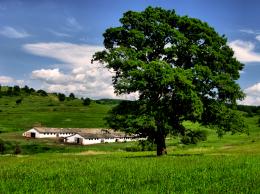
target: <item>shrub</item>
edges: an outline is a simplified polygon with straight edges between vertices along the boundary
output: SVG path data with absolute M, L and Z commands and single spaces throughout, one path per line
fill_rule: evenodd
M 75 95 L 72 93 L 70 93 L 69 96 L 70 99 L 73 100 L 75 99 Z
M 5 150 L 5 143 L 1 138 L 0 140 L 0 153 L 3 154 Z
M 66 97 L 65 94 L 59 93 L 58 96 L 59 101 L 62 101 L 60 102 L 65 101 Z
M 21 153 L 22 152 L 21 148 L 17 143 L 14 150 L 14 154 L 17 155 Z
M 131 152 L 146 151 L 155 151 L 156 149 L 156 145 L 152 142 L 148 140 L 140 140 L 137 145 L 132 146 L 130 147 L 126 147 L 125 150 Z
M 196 131 L 191 131 L 187 132 L 183 137 L 182 136 L 181 143 L 188 145 L 189 144 L 196 144 L 200 141 L 206 141 L 207 139 L 207 132 L 203 130 L 200 130 Z
M 83 105 L 86 106 L 90 105 L 91 101 L 91 99 L 90 98 L 87 98 L 83 99 Z
M 21 98 L 20 98 L 16 100 L 16 103 L 17 105 L 21 104 L 21 103 L 23 99 Z
M 38 90 L 37 93 L 41 96 L 48 96 L 47 92 L 43 90 Z

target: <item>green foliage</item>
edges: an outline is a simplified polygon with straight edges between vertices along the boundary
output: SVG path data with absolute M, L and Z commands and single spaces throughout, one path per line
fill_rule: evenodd
M 63 100 L 64 102 L 66 98 L 65 94 L 59 93 L 58 96 L 59 101 L 63 102 Z
M 138 92 L 139 97 L 135 105 L 130 105 L 123 102 L 117 106 L 122 107 L 127 106 L 127 110 L 121 111 L 119 108 L 112 111 L 109 119 L 115 118 L 110 124 L 119 130 L 134 131 L 145 134 L 157 144 L 158 156 L 165 150 L 165 138 L 169 132 L 184 135 L 186 130 L 182 124 L 184 120 L 199 121 L 206 125 L 214 125 L 220 128 L 218 135 L 222 135 L 224 131 L 240 132 L 244 132 L 244 124 L 238 114 L 226 107 L 226 104 L 236 106 L 236 100 L 243 99 L 244 95 L 236 81 L 239 77 L 239 71 L 245 66 L 234 58 L 234 53 L 227 43 L 227 39 L 223 36 L 221 36 L 211 27 L 206 23 L 194 18 L 177 15 L 174 10 L 165 10 L 161 8 L 156 8 L 148 7 L 143 12 L 127 11 L 120 20 L 121 25 L 117 27 L 109 28 L 104 32 L 104 45 L 106 50 L 94 54 L 93 60 L 103 62 L 107 68 L 112 70 L 116 73 L 113 79 L 113 83 L 116 94 L 126 94 Z M 117 125 L 116 122 L 123 122 Z
M 259 110 L 260 112 L 260 106 L 256 106 L 242 105 L 237 105 L 237 110 L 241 111 L 246 112 L 251 116 L 253 114 L 258 113 Z
M 69 96 L 70 99 L 73 100 L 75 99 L 75 95 L 72 93 L 70 93 Z
M 206 141 L 207 139 L 207 131 L 203 130 L 200 130 L 192 131 L 191 130 L 187 132 L 181 139 L 181 143 L 188 145 L 189 144 L 196 144 L 200 141 Z
M 1 138 L 0 141 L 0 153 L 3 154 L 5 150 L 5 144 L 3 140 Z
M 152 141 L 146 140 L 139 140 L 137 144 L 130 146 L 126 147 L 125 150 L 129 152 L 133 152 L 148 151 L 154 151 L 156 150 L 156 146 Z
M 83 105 L 85 106 L 89 106 L 91 102 L 91 99 L 89 98 L 83 98 Z
M 15 155 L 23 153 L 22 152 L 20 145 L 16 144 L 14 151 L 14 153 Z
M 20 98 L 16 100 L 16 104 L 18 105 L 21 104 L 23 99 L 21 98 Z
M 37 93 L 41 96 L 48 96 L 47 92 L 43 90 L 38 90 Z

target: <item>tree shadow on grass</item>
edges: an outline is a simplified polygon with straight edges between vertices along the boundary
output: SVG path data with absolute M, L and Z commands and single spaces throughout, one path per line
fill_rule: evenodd
M 168 154 L 168 156 L 180 157 L 184 157 L 195 156 L 204 156 L 204 154 L 202 153 L 198 153 L 200 154 Z
M 198 156 L 203 156 L 205 155 L 201 153 L 199 154 L 169 154 L 161 156 L 157 156 L 156 154 L 150 155 L 141 155 L 137 156 L 139 155 L 129 156 L 124 157 L 126 158 L 158 158 L 163 157 L 161 158 L 166 157 L 183 157 Z

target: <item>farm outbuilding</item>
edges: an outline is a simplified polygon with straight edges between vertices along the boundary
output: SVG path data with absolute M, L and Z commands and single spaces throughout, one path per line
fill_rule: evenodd
M 51 128 L 39 127 L 35 127 L 23 133 L 23 136 L 31 138 L 50 138 L 65 137 L 70 136 L 76 133 L 76 131 L 75 129 L 67 128 Z
M 110 129 L 92 128 L 53 128 L 39 127 L 35 127 L 23 133 L 23 136 L 29 138 L 64 138 L 64 143 L 69 143 L 85 145 L 102 143 L 121 142 L 134 141 L 138 139 L 138 135 L 128 135 L 122 132 L 118 132 Z
M 75 134 L 65 138 L 64 141 L 67 143 L 72 143 L 85 145 L 101 143 L 121 142 L 124 142 L 137 140 L 138 139 L 134 137 L 136 136 L 131 136 L 121 133 L 122 134 L 116 133 L 115 134 L 111 133 L 94 134 L 88 133 L 79 133 Z

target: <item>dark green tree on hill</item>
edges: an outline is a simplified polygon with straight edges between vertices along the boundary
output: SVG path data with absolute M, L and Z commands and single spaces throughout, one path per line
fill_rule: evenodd
M 37 91 L 37 95 L 38 94 L 41 96 L 48 96 L 47 92 L 41 89 Z M 31 90 L 32 92 L 34 91 L 32 90 Z M 31 89 L 32 89 L 32 88 L 31 87 Z
M 83 105 L 86 106 L 90 105 L 91 101 L 91 99 L 89 98 L 83 98 L 82 101 L 83 101 Z
M 215 126 L 219 135 L 223 135 L 226 131 L 239 132 L 245 132 L 245 125 L 240 114 L 227 107 L 226 103 L 236 107 L 236 100 L 243 99 L 244 95 L 236 81 L 239 77 L 239 71 L 243 69 L 243 65 L 234 57 L 234 53 L 228 45 L 225 36 L 220 36 L 212 27 L 198 19 L 177 15 L 174 10 L 165 10 L 161 8 L 149 7 L 141 12 L 127 11 L 120 20 L 120 26 L 107 29 L 103 35 L 105 50 L 97 53 L 93 56 L 93 61 L 104 63 L 107 68 L 115 72 L 112 80 L 116 94 L 127 94 L 137 92 L 139 96 L 137 101 L 123 102 L 112 110 L 108 119 L 110 127 L 131 133 L 138 133 L 149 138 L 157 144 L 157 156 L 166 153 L 165 139 L 168 133 L 186 135 L 188 130 L 182 125 L 185 120 L 197 121 L 205 125 Z
M 30 94 L 30 88 L 26 85 L 21 89 L 24 93 L 29 94 Z
M 59 93 L 58 96 L 59 101 L 63 102 L 63 100 L 64 102 L 66 98 L 65 94 Z
M 20 95 L 20 87 L 16 85 L 13 87 L 13 95 L 18 96 Z
M 75 99 L 75 95 L 72 93 L 70 93 L 69 96 L 70 99 L 73 100 Z

